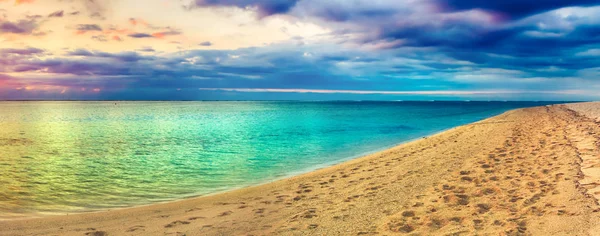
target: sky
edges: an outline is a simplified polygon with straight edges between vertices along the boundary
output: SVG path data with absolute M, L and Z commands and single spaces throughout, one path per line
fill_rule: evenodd
M 600 0 L 363 0 L 31 0 L 0 0 L 0 100 L 556 100 L 600 100 Z

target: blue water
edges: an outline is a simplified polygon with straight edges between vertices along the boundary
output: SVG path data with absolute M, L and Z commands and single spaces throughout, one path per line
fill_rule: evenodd
M 496 115 L 513 108 L 547 105 L 535 102 L 117 102 L 0 102 L 0 211 L 5 218 L 50 213 L 79 212 L 139 205 L 207 194 L 255 184 L 311 170 L 389 147 L 410 140 Z

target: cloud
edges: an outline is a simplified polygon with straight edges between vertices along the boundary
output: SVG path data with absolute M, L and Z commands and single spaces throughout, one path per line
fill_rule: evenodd
M 440 5 L 446 5 L 452 10 L 463 10 L 482 9 L 500 13 L 514 19 L 521 18 L 548 11 L 561 8 L 573 6 L 591 6 L 600 5 L 599 1 L 593 0 L 514 0 L 492 1 L 466 0 L 450 0 L 446 1 L 440 1 Z
M 102 88 L 98 98 L 125 99 L 183 99 L 176 92 L 178 87 L 187 99 L 197 99 L 191 91 L 215 98 L 223 98 L 225 92 L 235 93 L 238 98 L 253 98 L 269 96 L 265 94 L 278 94 L 286 98 L 319 98 L 313 96 L 342 96 L 330 98 L 347 98 L 351 96 L 389 96 L 397 97 L 418 96 L 502 97 L 507 98 L 527 94 L 531 97 L 556 97 L 560 95 L 574 97 L 591 96 L 590 88 L 600 85 L 593 80 L 598 77 L 597 70 L 588 70 L 599 63 L 600 59 L 583 58 L 578 60 L 576 56 L 562 55 L 569 64 L 549 68 L 544 58 L 529 58 L 525 61 L 491 55 L 484 58 L 482 63 L 470 63 L 458 60 L 436 51 L 422 51 L 405 48 L 371 51 L 356 50 L 335 45 L 316 45 L 276 44 L 269 47 L 257 47 L 232 50 L 196 50 L 156 55 L 150 48 L 143 49 L 144 55 L 134 52 L 111 53 L 78 49 L 61 56 L 42 59 L 24 54 L 5 54 L 0 61 L 5 67 L 5 72 L 43 73 L 54 79 L 43 82 L 35 78 L 25 76 L 17 80 L 33 84 L 65 87 L 74 90 L 79 87 Z M 501 65 L 506 68 L 495 68 L 491 65 Z
M 59 11 L 54 12 L 48 15 L 48 17 L 62 17 L 64 16 L 64 12 L 63 10 L 59 10 Z
M 156 38 L 162 39 L 166 37 L 167 36 L 179 35 L 182 34 L 180 31 L 172 29 L 169 28 L 168 31 L 165 31 L 152 33 L 152 36 Z
M 111 37 L 110 38 L 108 37 L 105 35 L 96 35 L 91 37 L 92 39 L 101 42 L 108 42 L 109 40 L 110 39 L 111 40 L 120 42 L 124 40 L 119 36 L 117 35 L 114 35 Z
M 364 0 L 345 1 L 341 0 L 322 1 L 316 0 L 280 1 L 194 1 L 194 7 L 234 7 L 252 9 L 256 11 L 262 16 L 277 14 L 286 14 L 298 20 L 310 21 L 330 29 L 334 29 L 330 35 L 341 42 L 357 44 L 369 48 L 378 50 L 405 47 L 440 47 L 453 51 L 469 49 L 497 53 L 510 53 L 515 52 L 534 53 L 544 46 L 555 45 L 562 47 L 591 44 L 598 41 L 594 33 L 599 19 L 589 16 L 576 16 L 582 13 L 570 12 L 570 18 L 563 17 L 565 13 L 558 11 L 566 7 L 599 5 L 598 1 L 588 0 L 571 1 L 561 0 L 490 1 L 458 0 L 444 1 L 438 0 L 424 1 L 402 0 L 393 1 L 389 0 L 374 1 Z M 569 26 L 570 30 L 547 29 L 547 25 L 553 25 L 558 22 Z M 600 14 L 600 10 L 589 10 L 596 14 Z M 279 6 L 283 7 L 274 7 L 271 12 L 269 6 Z M 520 48 L 509 49 L 507 45 Z M 539 42 L 539 48 L 534 47 Z
M 107 42 L 108 40 L 106 36 L 104 35 L 97 35 L 90 37 L 94 40 L 101 42 Z
M 124 62 L 136 62 L 142 60 L 153 60 L 153 57 L 143 56 L 135 52 L 110 53 L 99 51 L 91 51 L 84 49 L 77 49 L 66 54 L 69 56 L 80 56 L 90 58 L 88 57 L 108 58 L 115 59 Z
M 67 55 L 74 56 L 95 56 L 93 55 L 95 54 L 90 51 L 83 49 L 77 49 L 74 51 L 68 52 Z
M 292 9 L 296 4 L 300 0 L 223 0 L 195 0 L 191 3 L 191 7 L 222 6 L 233 6 L 241 8 L 255 8 L 257 11 L 260 17 L 264 17 L 277 14 L 286 13 Z
M 145 20 L 137 18 L 130 18 L 129 21 L 130 24 L 134 26 L 141 25 L 148 27 L 151 25 L 145 21 Z
M 143 33 L 132 33 L 134 34 L 130 34 L 127 36 L 134 38 L 153 38 L 154 36 L 149 34 Z
M 89 17 L 92 19 L 101 20 L 106 20 L 106 19 L 102 14 L 98 12 L 96 12 L 92 13 Z
M 0 33 L 5 33 L 24 34 L 33 34 L 33 33 L 38 27 L 38 23 L 34 20 L 20 20 L 16 22 L 6 21 L 0 22 Z
M 578 6 L 595 6 L 600 5 L 597 0 L 517 0 L 495 1 L 463 0 L 442 0 L 420 1 L 401 0 L 399 1 L 385 0 L 379 1 L 364 1 L 360 0 L 350 1 L 341 1 L 337 0 L 327 1 L 303 0 L 227 0 L 223 1 L 213 0 L 196 0 L 191 3 L 191 7 L 236 7 L 244 9 L 253 9 L 257 11 L 261 17 L 279 14 L 286 14 L 297 10 L 310 12 L 310 14 L 330 20 L 339 21 L 344 21 L 350 18 L 368 18 L 397 14 L 396 10 L 400 7 L 405 9 L 416 8 L 427 5 L 433 10 L 442 10 L 446 12 L 458 12 L 474 10 L 482 10 L 497 13 L 512 19 L 517 19 L 565 7 Z M 390 8 L 381 8 L 376 6 L 387 6 Z
M 153 52 L 157 51 L 155 50 L 151 47 L 146 47 L 139 49 L 136 51 L 149 52 Z
M 33 48 L 29 47 L 31 48 L 18 49 L 10 48 L 6 48 L 0 49 L 0 54 L 11 54 L 28 55 L 39 54 L 44 52 L 44 50 L 36 48 Z
M 102 29 L 99 25 L 95 24 L 77 24 L 75 28 L 77 32 L 77 34 L 83 34 L 89 32 L 98 31 L 102 31 Z
M 104 30 L 104 33 L 107 34 L 121 35 L 133 32 L 129 29 L 125 28 L 117 28 L 116 26 L 112 26 L 107 29 Z
M 600 56 L 600 49 L 593 48 L 595 49 L 589 49 L 585 51 L 577 53 L 576 52 L 576 56 L 587 57 L 587 56 L 592 57 L 596 57 Z
M 183 34 L 179 31 L 168 28 L 168 31 L 164 31 L 152 33 L 153 34 L 143 33 L 133 33 L 128 35 L 129 37 L 136 38 L 153 38 L 162 39 L 169 36 L 171 36 Z
M 265 96 L 358 96 L 395 98 L 405 96 L 448 96 L 504 98 L 516 97 L 518 93 L 530 94 L 532 98 L 585 98 L 596 96 L 600 83 L 598 69 L 600 62 L 600 7 L 589 1 L 508 1 L 505 6 L 501 2 L 463 1 L 366 0 L 230 1 L 205 1 L 193 1 L 193 7 L 235 7 L 257 12 L 258 17 L 279 16 L 260 20 L 256 24 L 269 24 L 282 21 L 292 24 L 315 24 L 328 32 L 314 37 L 296 35 L 290 29 L 290 40 L 253 47 L 228 50 L 215 50 L 209 40 L 198 44 L 203 50 L 186 50 L 170 53 L 162 47 L 174 48 L 179 45 L 153 45 L 161 51 L 150 48 L 115 53 L 80 49 L 61 55 L 43 56 L 45 52 L 2 53 L 0 72 L 15 75 L 12 79 L 51 86 L 102 88 L 98 93 L 107 98 L 182 98 L 172 92 L 178 88 L 190 98 L 198 94 L 209 94 L 218 98 L 232 94 L 240 98 L 253 98 Z M 139 48 L 148 41 L 133 38 L 169 39 L 163 43 L 190 44 L 179 29 L 146 25 L 140 18 L 131 18 L 124 28 L 108 24 L 73 27 L 90 33 L 90 37 L 112 47 L 122 39 L 128 40 L 127 46 Z M 44 83 L 37 76 L 51 79 Z M 521 5 L 518 9 L 507 4 Z M 38 33 L 34 27 L 29 34 Z M 40 19 L 33 16 L 27 20 Z
M 38 14 L 34 15 L 26 15 L 26 18 L 31 20 L 35 20 L 44 17 L 41 15 L 37 15 Z
M 111 4 L 111 0 L 80 0 L 78 1 L 82 2 L 89 13 L 90 18 L 103 20 L 105 19 L 104 15 L 110 8 Z

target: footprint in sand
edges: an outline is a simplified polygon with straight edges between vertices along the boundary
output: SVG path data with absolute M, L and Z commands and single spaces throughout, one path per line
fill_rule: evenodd
M 202 210 L 202 208 L 194 208 L 186 210 L 186 212 L 189 212 Z
M 84 235 L 95 236 L 107 236 L 108 234 L 107 232 L 103 231 L 96 231 L 92 232 L 88 232 Z
M 137 225 L 138 226 L 133 226 L 129 228 L 126 232 L 132 232 L 140 230 L 144 230 L 145 228 L 145 226 Z
M 223 212 L 217 216 L 222 217 L 227 216 L 233 213 L 232 211 L 225 211 L 227 212 Z
M 316 229 L 318 226 L 318 224 L 312 224 L 307 227 L 309 229 Z
M 183 225 L 190 224 L 190 222 L 186 221 L 182 221 L 178 220 L 173 222 L 172 222 L 164 226 L 166 228 L 171 228 L 179 225 Z

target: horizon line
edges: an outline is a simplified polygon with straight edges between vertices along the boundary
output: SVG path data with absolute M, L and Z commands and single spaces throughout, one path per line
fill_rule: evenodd
M 52 99 L 4 99 L 0 99 L 0 102 L 569 102 L 567 103 L 576 102 L 593 102 L 597 100 L 498 100 L 472 100 L 468 99 L 456 100 L 441 100 L 437 99 L 421 100 L 366 100 L 346 99 L 318 100 L 312 100 L 308 99 L 304 100 L 298 99 L 293 99 L 275 100 L 271 99 L 267 100 L 256 99 L 252 100 L 180 100 L 160 100 L 162 99 L 152 100 L 143 99 L 137 100 L 119 100 L 117 99 L 113 100 L 109 99 L 101 100 L 93 99 L 87 100 L 73 99 L 75 100 Z
M 386 95 L 490 95 L 513 94 L 551 94 L 574 95 L 582 95 L 587 91 L 574 89 L 568 90 L 487 90 L 409 90 L 405 91 L 383 90 L 354 90 L 332 89 L 314 89 L 292 88 L 198 88 L 198 90 L 205 91 L 221 91 L 234 92 L 257 93 L 304 93 L 327 94 L 350 94 L 371 95 L 375 94 Z

